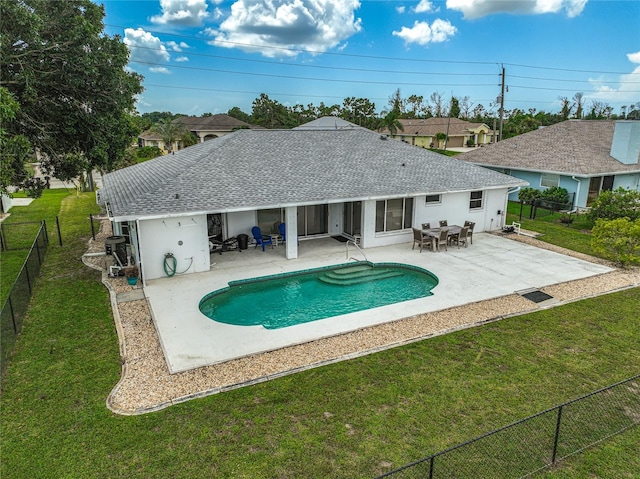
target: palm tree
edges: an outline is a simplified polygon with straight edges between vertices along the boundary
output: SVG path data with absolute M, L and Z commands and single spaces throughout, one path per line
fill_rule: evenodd
M 185 140 L 190 134 L 190 133 L 183 124 L 178 121 L 172 120 L 169 118 L 163 118 L 151 127 L 151 131 L 161 136 L 161 138 L 165 145 L 165 147 L 170 153 L 173 149 L 173 144 L 181 140 Z
M 385 129 L 388 129 L 391 136 L 395 136 L 398 130 L 403 131 L 405 130 L 402 124 L 399 120 L 400 115 L 399 111 L 394 109 L 388 113 L 382 118 L 378 121 L 378 131 L 381 131 Z

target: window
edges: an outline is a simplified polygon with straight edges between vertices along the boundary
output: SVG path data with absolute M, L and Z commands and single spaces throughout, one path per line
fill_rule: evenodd
M 411 228 L 412 224 L 413 208 L 413 198 L 402 198 L 396 199 L 376 201 L 376 232 L 400 231 L 399 230 Z
M 441 195 L 437 194 L 439 195 L 426 195 L 426 203 L 427 205 L 432 204 L 440 204 L 441 202 Z
M 558 174 L 542 173 L 541 176 L 540 186 L 543 187 L 548 187 L 559 186 L 560 177 Z
M 478 209 L 482 208 L 483 191 L 472 191 L 470 194 L 470 201 L 469 208 L 472 209 Z

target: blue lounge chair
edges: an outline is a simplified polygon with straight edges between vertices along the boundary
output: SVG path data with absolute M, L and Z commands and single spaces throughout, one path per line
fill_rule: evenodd
M 256 242 L 255 248 L 259 245 L 263 246 L 262 247 L 262 251 L 265 251 L 265 245 L 270 245 L 273 249 L 273 244 L 271 236 L 263 236 L 259 227 L 255 225 L 252 229 L 252 234 Z
M 282 238 L 282 243 L 286 242 L 286 224 L 284 223 L 280 223 L 278 226 L 279 233 Z M 298 239 L 298 243 L 299 245 L 299 241 Z

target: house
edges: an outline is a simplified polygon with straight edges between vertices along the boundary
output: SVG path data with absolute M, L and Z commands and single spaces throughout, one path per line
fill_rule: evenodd
M 574 198 L 574 208 L 588 207 L 602 191 L 622 188 L 640 190 L 640 121 L 586 120 L 569 120 L 520 135 L 483 148 L 459 154 L 458 159 L 496 170 L 527 181 L 531 187 L 542 189 L 554 186 L 565 188 Z M 513 192 L 510 199 L 517 200 L 517 192 Z
M 473 123 L 456 118 L 433 117 L 425 119 L 398 119 L 404 129 L 398 131 L 389 137 L 423 148 L 444 148 L 445 144 L 444 140 L 436 139 L 439 133 L 447 135 L 446 148 L 456 147 L 482 146 L 495 142 L 496 132 L 483 123 Z M 385 133 L 389 133 L 388 129 L 384 131 Z
M 259 128 L 255 126 L 225 114 L 218 114 L 214 115 L 200 117 L 190 116 L 185 116 L 175 119 L 174 122 L 182 124 L 189 131 L 196 136 L 200 143 L 226 135 L 238 129 L 253 128 Z M 142 147 L 147 146 L 154 146 L 168 151 L 161 136 L 151 130 L 147 130 L 138 136 L 138 146 Z M 177 151 L 183 148 L 182 141 L 177 141 L 172 146 L 172 151 Z
M 98 199 L 112 221 L 115 235 L 125 236 L 131 254 L 141 266 L 145 280 L 166 276 L 162 265 L 166 254 L 171 253 L 178 259 L 177 269 L 188 273 L 209 271 L 211 265 L 209 237 L 225 239 L 245 234 L 250 236 L 252 227 L 259 225 L 264 233 L 276 233 L 278 221 L 286 224 L 287 238 L 306 240 L 338 235 L 359 240 L 362 249 L 412 241 L 412 226 L 444 219 L 455 225 L 468 220 L 476 223 L 476 232 L 501 228 L 509 190 L 526 185 L 522 180 L 396 141 L 364 128 L 343 129 L 259 130 L 242 129 L 213 141 L 204 142 L 158 158 L 104 175 Z M 286 241 L 284 250 L 288 259 L 298 258 L 298 241 Z

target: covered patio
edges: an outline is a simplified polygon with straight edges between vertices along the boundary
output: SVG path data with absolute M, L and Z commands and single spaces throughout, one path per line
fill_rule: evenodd
M 169 371 L 175 373 L 341 334 L 419 314 L 437 311 L 521 292 L 610 272 L 611 268 L 487 233 L 479 233 L 474 238 L 474 244 L 466 248 L 449 247 L 447 252 L 420 252 L 408 243 L 365 249 L 366 259 L 374 263 L 391 262 L 413 265 L 429 270 L 439 278 L 439 284 L 433 291 L 433 296 L 275 330 L 268 330 L 260 326 L 235 326 L 219 323 L 204 316 L 198 309 L 199 301 L 208 293 L 227 286 L 230 281 L 271 275 L 363 260 L 363 253 L 351 244 L 342 243 L 330 237 L 300 242 L 298 260 L 292 261 L 285 259 L 285 248 L 281 245 L 263 251 L 258 248 L 211 255 L 212 266 L 209 272 L 149 280 L 144 290 L 151 309 Z M 550 298 L 545 304 L 551 305 L 558 302 Z

